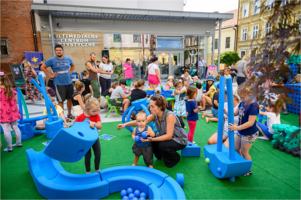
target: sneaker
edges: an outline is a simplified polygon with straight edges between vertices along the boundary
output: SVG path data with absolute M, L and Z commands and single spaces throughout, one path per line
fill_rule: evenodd
M 20 144 L 15 143 L 17 144 L 13 144 L 12 147 L 22 147 L 22 146 L 21 142 Z
M 6 148 L 2 151 L 8 152 L 12 152 L 14 150 L 11 148 Z
M 288 115 L 289 113 L 286 108 L 283 112 L 283 115 Z
M 247 174 L 243 175 L 246 176 L 252 175 L 252 170 L 250 170 Z
M 194 142 L 193 140 L 193 144 L 196 144 L 195 140 Z

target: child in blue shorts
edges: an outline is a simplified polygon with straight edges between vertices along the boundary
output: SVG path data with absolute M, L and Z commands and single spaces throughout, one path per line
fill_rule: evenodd
M 143 155 L 143 158 L 145 163 L 148 167 L 153 168 L 152 163 L 153 165 L 153 153 L 152 146 L 150 142 L 135 141 L 135 136 L 140 136 L 141 139 L 142 137 L 142 133 L 145 132 L 147 136 L 155 137 L 155 134 L 151 127 L 150 127 L 146 125 L 147 119 L 147 115 L 144 113 L 138 113 L 136 116 L 136 120 L 138 124 L 138 127 L 135 128 L 132 134 L 132 138 L 135 142 L 132 148 L 134 154 L 135 154 L 133 167 L 134 166 L 136 166 L 138 162 L 140 156 Z
M 210 118 L 206 118 L 206 123 L 209 123 L 209 121 L 213 121 L 217 122 L 218 120 L 218 113 L 219 97 L 219 84 L 217 84 L 216 89 L 216 91 L 213 96 L 212 101 L 212 114 L 203 113 L 202 118 L 204 119 L 206 116 Z
M 259 107 L 252 96 L 252 90 L 249 88 L 252 86 L 245 86 L 241 91 L 240 95 L 242 99 L 242 101 L 238 106 L 238 108 L 234 110 L 234 115 L 239 115 L 239 120 L 238 125 L 236 124 L 229 124 L 229 130 L 232 131 L 238 131 L 238 132 L 235 136 L 235 150 L 244 158 L 248 160 L 252 160 L 250 154 L 249 156 L 249 151 L 255 141 L 258 137 L 258 129 L 256 120 L 257 116 L 259 113 Z M 248 173 L 243 176 L 247 176 L 252 174 L 252 170 L 250 169 Z

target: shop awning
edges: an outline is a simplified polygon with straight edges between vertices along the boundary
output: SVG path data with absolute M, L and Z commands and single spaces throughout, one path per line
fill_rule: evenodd
M 54 4 L 48 4 L 32 3 L 31 7 L 39 16 L 47 15 L 50 13 L 55 17 L 81 18 L 104 19 L 108 19 L 141 20 L 148 20 L 171 21 L 184 21 L 207 22 L 215 22 L 219 20 L 225 21 L 233 18 L 235 14 L 231 13 L 219 13 L 197 12 L 173 11 L 156 10 L 136 9 L 117 8 L 101 7 L 79 6 L 62 5 Z

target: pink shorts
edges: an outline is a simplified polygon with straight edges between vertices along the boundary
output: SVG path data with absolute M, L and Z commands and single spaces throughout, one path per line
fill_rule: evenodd
M 158 75 L 154 75 L 150 74 L 148 76 L 148 80 L 149 84 L 156 85 L 160 84 L 160 82 L 157 76 Z

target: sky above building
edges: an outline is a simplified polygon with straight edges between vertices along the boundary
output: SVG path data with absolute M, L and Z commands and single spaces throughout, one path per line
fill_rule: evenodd
M 184 5 L 184 11 L 201 12 L 213 12 L 217 11 L 221 13 L 221 12 L 225 12 L 233 10 L 238 8 L 238 0 L 186 0 L 187 3 L 185 7 Z

